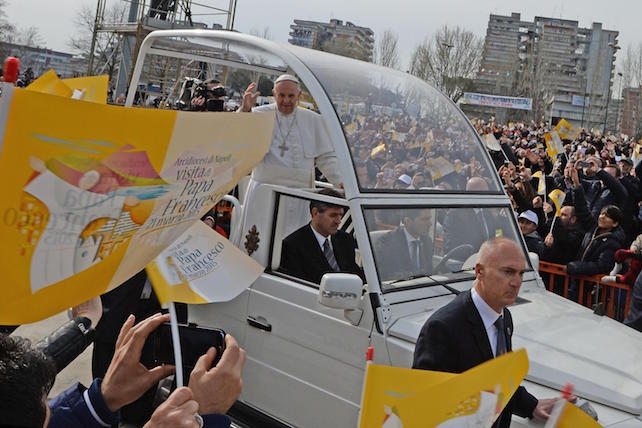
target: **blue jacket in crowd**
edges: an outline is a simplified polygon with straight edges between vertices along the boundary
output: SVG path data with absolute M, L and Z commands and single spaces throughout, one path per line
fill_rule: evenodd
M 120 417 L 119 413 L 112 413 L 107 406 L 100 391 L 101 379 L 95 379 L 88 390 L 82 384 L 77 383 L 53 399 L 48 402 L 51 410 L 51 417 L 47 428 L 98 428 L 109 427 L 118 422 Z M 226 415 L 213 414 L 209 415 L 202 415 L 205 428 L 229 428 L 231 420 Z

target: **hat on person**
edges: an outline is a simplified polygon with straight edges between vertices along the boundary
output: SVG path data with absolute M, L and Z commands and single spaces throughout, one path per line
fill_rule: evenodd
M 620 162 L 624 162 L 630 165 L 631 166 L 633 166 L 633 162 L 632 159 L 626 157 L 622 157 L 621 159 L 620 157 Z
M 410 176 L 406 174 L 403 174 L 398 177 L 398 180 L 406 184 L 406 185 L 410 185 L 412 180 Z
M 289 74 L 282 74 L 276 79 L 274 83 L 275 85 L 281 82 L 285 81 L 289 81 L 299 84 L 299 83 L 298 79 L 294 76 Z
M 534 223 L 537 227 L 538 223 L 538 218 L 535 212 L 534 212 L 530 210 L 527 210 L 518 215 L 518 219 L 524 218 L 532 223 Z

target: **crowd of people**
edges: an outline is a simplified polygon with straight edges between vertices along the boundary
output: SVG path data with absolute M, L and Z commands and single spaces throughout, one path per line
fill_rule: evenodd
M 540 260 L 564 265 L 569 275 L 602 275 L 602 281 L 624 283 L 632 287 L 642 269 L 642 217 L 640 213 L 642 162 L 638 162 L 639 143 L 632 137 L 582 129 L 562 129 L 560 141 L 563 148 L 559 153 L 552 152 L 552 134 L 559 135 L 553 126 L 533 123 L 516 123 L 502 124 L 474 119 L 473 126 L 486 145 L 493 164 L 510 199 L 528 250 L 539 255 Z M 496 190 L 486 164 L 474 149 L 465 130 L 447 122 L 420 120 L 393 112 L 363 116 L 357 113 L 346 114 L 342 117 L 356 165 L 360 187 L 368 189 L 445 190 L 472 190 L 466 184 L 482 178 L 487 184 L 483 190 Z M 625 323 L 642 330 L 639 300 L 634 292 L 631 308 Z M 571 296 L 577 298 L 577 291 L 571 283 Z
M 627 258 L 631 258 L 640 251 L 630 246 L 640 232 L 639 203 L 642 199 L 639 176 L 642 172 L 642 164 L 635 165 L 637 143 L 633 138 L 611 135 L 603 135 L 598 131 L 577 130 L 571 138 L 563 140 L 564 151 L 551 158 L 545 135 L 554 130 L 545 126 L 520 124 L 502 125 L 474 121 L 478 132 L 483 135 L 492 134 L 501 144 L 502 154 L 506 159 L 498 172 L 518 216 L 520 228 L 530 251 L 537 253 L 542 260 L 565 265 L 568 274 L 581 275 L 608 274 L 614 267 L 618 249 L 633 250 Z M 623 276 L 607 276 L 606 281 L 622 281 Z
M 603 274 L 605 282 L 621 282 L 642 290 L 642 255 L 642 218 L 640 214 L 642 162 L 637 163 L 638 143 L 632 138 L 583 130 L 564 134 L 562 152 L 551 155 L 550 144 L 551 126 L 532 123 L 501 124 L 474 120 L 472 130 L 451 104 L 437 104 L 434 114 L 412 115 L 399 111 L 361 113 L 355 110 L 341 116 L 355 164 L 359 186 L 363 189 L 390 190 L 498 192 L 502 185 L 508 194 L 528 249 L 545 261 L 562 264 L 571 275 Z M 35 346 L 15 336 L 0 335 L 0 411 L 5 425 L 40 427 L 109 426 L 120 421 L 121 409 L 148 396 L 156 383 L 174 372 L 174 366 L 141 364 L 146 338 L 169 317 L 155 313 L 157 302 L 146 307 L 151 290 L 143 272 L 104 298 L 110 309 L 100 331 L 94 332 L 103 311 L 100 302 L 79 309 L 71 322 Z M 274 83 L 274 105 L 256 108 L 255 84 L 248 86 L 239 111 L 277 110 L 270 151 L 253 172 L 248 196 L 252 194 L 252 183 L 268 182 L 294 187 L 313 187 L 315 166 L 336 188 L 343 185 L 336 158 L 319 116 L 297 106 L 301 91 L 296 76 L 282 75 Z M 156 408 L 146 404 L 144 427 L 222 427 L 231 424 L 225 414 L 240 394 L 245 353 L 228 334 L 222 359 L 214 366 L 215 349 L 200 357 L 185 387 L 176 389 Z M 354 240 L 338 230 L 344 208 L 327 203 L 311 203 L 308 211 L 313 220 L 284 239 L 281 270 L 316 283 L 325 272 L 350 271 L 364 276 L 354 261 Z M 381 251 L 405 252 L 409 242 L 413 242 L 405 271 L 431 273 L 435 242 L 426 236 L 433 218 L 430 210 L 408 210 L 392 222 L 378 216 L 372 221 L 395 226 L 393 232 L 380 240 Z M 490 219 L 484 219 L 476 229 L 485 230 L 473 250 L 483 247 L 476 268 L 476 291 L 457 304 L 480 307 L 480 298 L 490 305 L 495 262 L 502 254 L 520 254 L 510 261 L 515 272 L 508 285 L 517 297 L 524 265 L 523 255 L 512 241 L 496 235 Z M 431 344 L 441 324 L 425 325 L 415 356 L 415 367 L 459 372 L 511 349 L 497 334 L 490 340 L 492 351 L 456 367 L 442 367 L 447 358 L 431 354 L 434 346 L 421 346 L 423 340 Z M 93 370 L 96 378 L 88 389 L 78 384 L 46 403 L 57 373 L 94 340 Z M 222 84 L 211 79 L 185 99 L 186 110 L 224 111 Z M 553 402 L 537 399 L 521 391 L 522 405 L 515 413 L 546 418 Z M 443 212 L 439 222 L 443 229 L 443 249 L 461 247 L 449 229 L 462 228 L 453 211 Z M 638 300 L 634 297 L 626 323 L 642 331 L 642 291 Z M 492 309 L 509 323 L 511 315 L 504 309 L 510 302 L 499 301 Z M 475 139 L 474 130 L 488 143 L 491 164 Z M 300 256 L 318 243 L 318 258 L 307 262 Z M 203 219 L 214 228 L 217 218 L 208 215 Z M 325 196 L 341 198 L 341 193 L 321 192 Z M 466 233 L 464 245 L 470 243 L 472 234 Z M 497 182 L 492 167 L 498 171 L 501 183 Z

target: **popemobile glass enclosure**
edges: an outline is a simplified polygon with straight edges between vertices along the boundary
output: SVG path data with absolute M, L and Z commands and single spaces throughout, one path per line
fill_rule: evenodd
M 267 268 L 251 287 L 232 302 L 189 306 L 189 321 L 225 329 L 248 351 L 243 392 L 232 414 L 253 426 L 356 427 L 365 365 L 364 352 L 370 343 L 375 349 L 375 363 L 409 367 L 417 336 L 427 317 L 473 285 L 476 255 L 483 241 L 500 236 L 517 241 L 526 255 L 527 269 L 518 300 L 511 309 L 514 321 L 513 348 L 526 347 L 531 365 L 525 386 L 537 397 L 555 397 L 566 383 L 573 383 L 577 394 L 590 401 L 604 426 L 641 427 L 642 404 L 642 339 L 638 332 L 546 291 L 536 271 L 538 260 L 527 253 L 511 205 L 480 137 L 458 107 L 432 86 L 408 74 L 356 60 L 232 32 L 204 30 L 167 30 L 152 33 L 142 42 L 125 104 L 156 102 L 163 109 L 189 103 L 185 82 L 191 79 L 217 78 L 227 87 L 227 106 L 239 106 L 245 86 L 254 80 L 266 95 L 278 74 L 296 74 L 303 90 L 300 105 L 319 112 L 336 153 L 346 199 L 316 194 L 318 188 L 332 186 L 317 180 L 315 189 L 297 189 L 274 184 L 259 184 L 253 194 L 261 212 L 247 210 L 243 203 L 245 182 L 239 183 L 239 198 L 225 197 L 233 206 L 230 240 Z M 356 241 L 356 261 L 365 275 L 326 274 L 319 284 L 286 273 L 281 267 L 281 240 L 309 221 L 291 213 L 306 209 L 311 200 L 321 200 L 345 207 L 340 228 Z M 417 234 L 417 246 L 397 251 L 391 242 L 401 225 Z M 327 299 L 328 295 L 361 296 L 354 301 Z M 512 426 L 532 426 L 532 421 L 514 417 Z

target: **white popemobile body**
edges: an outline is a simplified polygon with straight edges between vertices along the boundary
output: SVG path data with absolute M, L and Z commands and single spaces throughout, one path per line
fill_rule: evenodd
M 411 365 L 414 345 L 422 325 L 430 315 L 472 285 L 475 254 L 479 246 L 478 227 L 469 227 L 483 217 L 486 236 L 504 236 L 522 242 L 509 201 L 481 141 L 467 119 L 450 100 L 426 83 L 407 74 L 363 62 L 231 32 L 200 30 L 171 30 L 151 33 L 143 42 L 130 86 L 136 88 L 147 60 L 156 56 L 201 62 L 225 75 L 235 68 L 252 73 L 253 79 L 260 75 L 275 76 L 286 72 L 297 75 L 320 111 L 337 156 L 347 199 L 316 195 L 313 189 L 294 189 L 276 184 L 259 184 L 254 191 L 254 205 L 264 209 L 248 213 L 238 203 L 234 211 L 231 240 L 244 250 L 249 230 L 240 231 L 238 225 L 256 226 L 259 242 L 252 256 L 267 268 L 260 278 L 236 299 L 226 303 L 190 306 L 190 321 L 227 330 L 247 351 L 243 392 L 233 414 L 250 426 L 357 427 L 367 346 L 374 345 L 376 363 L 407 367 Z M 535 270 L 528 268 L 518 300 L 511 308 L 514 321 L 513 348 L 526 347 L 531 366 L 524 386 L 538 398 L 555 397 L 566 383 L 573 383 L 576 394 L 590 402 L 602 425 L 612 427 L 642 427 L 642 334 L 547 291 Z M 320 286 L 278 271 L 284 229 L 292 230 L 284 206 L 296 200 L 305 205 L 311 198 L 332 201 L 346 207 L 341 229 L 353 234 L 358 246 L 357 257 L 365 272 L 365 286 L 357 275 L 327 274 Z M 420 189 L 392 188 L 398 186 L 377 185 L 366 175 L 357 173 L 371 153 L 360 146 L 367 138 L 401 141 L 409 135 L 422 136 L 415 151 L 430 151 L 426 168 L 433 178 Z M 431 209 L 432 272 L 392 272 L 403 255 L 385 254 L 377 242 L 410 211 Z M 455 161 L 474 166 L 489 184 L 489 191 L 465 192 Z M 515 417 L 512 426 L 536 426 L 534 422 Z M 395 177 L 394 169 L 384 168 L 383 175 Z M 128 106 L 134 100 L 134 91 L 129 91 Z

